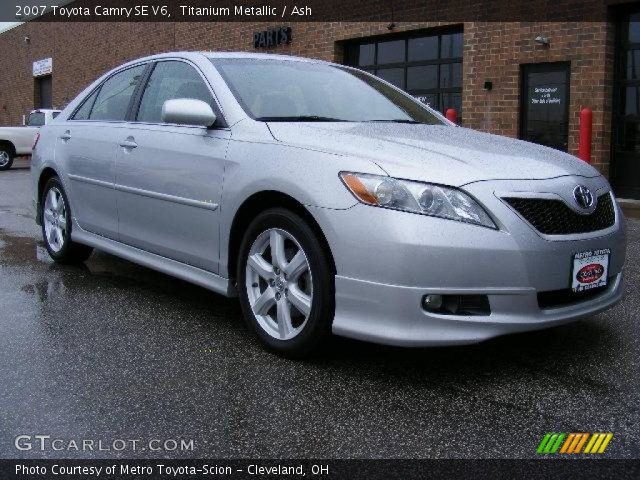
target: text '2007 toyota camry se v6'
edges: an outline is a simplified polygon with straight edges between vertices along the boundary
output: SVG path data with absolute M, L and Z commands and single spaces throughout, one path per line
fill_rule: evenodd
M 102 76 L 70 103 L 52 124 L 42 128 L 31 161 L 34 201 L 47 250 L 53 259 L 61 263 L 86 261 L 93 247 L 239 299 L 248 324 L 265 345 L 282 353 L 300 356 L 311 351 L 331 334 L 399 346 L 473 343 L 503 334 L 549 327 L 602 311 L 621 299 L 625 243 L 624 220 L 608 182 L 591 166 L 565 153 L 529 143 L 457 127 L 404 92 L 366 72 L 336 64 L 300 58 L 256 54 L 191 52 L 164 54 L 127 63 Z

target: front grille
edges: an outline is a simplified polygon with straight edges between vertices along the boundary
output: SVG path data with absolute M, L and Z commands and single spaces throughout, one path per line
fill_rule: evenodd
M 566 289 L 543 292 L 539 292 L 537 296 L 539 308 L 543 309 L 556 308 L 575 304 L 597 297 L 606 291 L 615 277 L 610 277 L 607 285 L 575 293 L 572 289 Z
M 572 210 L 562 200 L 508 197 L 503 199 L 537 230 L 543 234 L 552 235 L 562 235 L 586 233 L 605 229 L 615 224 L 615 209 L 610 193 L 605 193 L 598 197 L 597 206 L 593 213 L 586 215 L 582 215 Z

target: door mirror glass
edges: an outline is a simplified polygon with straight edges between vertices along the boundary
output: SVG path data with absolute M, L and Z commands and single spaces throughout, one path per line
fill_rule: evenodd
M 210 105 L 203 101 L 195 99 L 185 98 L 178 98 L 165 101 L 162 107 L 161 118 L 163 123 L 208 127 L 210 127 L 216 122 L 216 116 Z

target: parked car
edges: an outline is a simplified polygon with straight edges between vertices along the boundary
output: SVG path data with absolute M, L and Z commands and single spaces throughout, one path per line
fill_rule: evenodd
M 409 346 L 471 343 L 508 333 L 545 328 L 592 315 L 614 305 L 622 296 L 625 233 L 623 217 L 607 181 L 596 169 L 566 153 L 520 141 L 457 127 L 406 93 L 368 73 L 341 65 L 295 57 L 234 53 L 171 53 L 144 58 L 122 65 L 98 79 L 65 108 L 56 122 L 43 128 L 32 158 L 33 199 L 47 251 L 57 263 L 83 262 L 94 247 L 229 296 L 238 296 L 248 324 L 266 346 L 289 355 L 304 355 L 318 347 L 330 333 L 380 343 Z
M 31 111 L 28 117 L 25 126 L 13 127 L 0 127 L 0 171 L 10 169 L 16 156 L 31 155 L 32 147 L 36 134 L 42 126 L 51 122 L 60 112 L 61 110 L 41 109 Z

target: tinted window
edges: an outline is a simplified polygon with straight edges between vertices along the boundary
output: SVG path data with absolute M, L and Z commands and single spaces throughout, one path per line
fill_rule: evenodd
M 640 43 L 640 14 L 632 14 L 629 19 L 629 23 L 628 40 L 631 43 Z
M 360 45 L 359 50 L 358 64 L 361 66 L 370 65 L 374 64 L 375 58 L 375 44 L 372 43 L 368 44 L 364 44 Z
M 394 121 L 442 124 L 441 120 L 427 108 L 372 76 L 358 70 L 310 62 L 245 59 L 211 60 L 218 69 L 241 105 L 254 118 L 264 121 L 351 121 L 355 122 L 378 121 Z
M 462 63 L 453 63 L 451 64 L 442 64 L 440 67 L 440 86 L 443 88 L 449 88 L 462 87 Z
M 626 86 L 626 98 L 624 111 L 624 115 L 629 116 L 638 116 L 640 113 L 640 97 L 638 94 L 638 90 L 640 87 L 636 86 Z
M 391 68 L 389 69 L 382 69 L 377 71 L 377 75 L 381 78 L 389 82 L 398 87 L 403 89 L 405 88 L 404 79 L 404 68 Z
M 34 112 L 29 115 L 27 123 L 28 126 L 41 126 L 45 124 L 45 114 L 41 112 Z
M 144 64 L 139 66 L 133 67 L 118 73 L 109 78 L 101 87 L 88 119 L 95 120 L 109 120 L 116 121 L 125 119 L 130 100 L 145 68 Z
M 145 89 L 136 119 L 141 122 L 162 123 L 161 114 L 163 105 L 166 100 L 181 98 L 197 99 L 205 102 L 214 108 L 214 101 L 207 86 L 197 71 L 191 66 L 183 62 L 175 61 L 166 61 L 157 63 Z
M 462 33 L 455 33 L 453 34 L 442 35 L 441 40 L 441 58 L 454 58 L 463 56 L 463 37 Z
M 438 58 L 438 35 L 433 36 L 416 38 L 410 38 L 408 41 L 408 61 L 434 60 Z
M 52 112 L 52 118 L 54 119 L 62 112 L 57 111 L 56 112 Z
M 74 120 L 85 120 L 89 119 L 89 115 L 94 102 L 99 90 L 97 90 L 92 94 L 85 100 L 81 106 L 75 113 L 72 118 Z
M 382 78 L 405 90 L 423 102 L 444 113 L 448 108 L 457 108 L 458 120 L 462 118 L 461 112 L 462 74 L 463 33 L 447 31 L 427 33 L 421 36 L 409 35 L 404 38 L 356 41 L 345 45 L 345 60 L 347 64 L 357 66 Z
M 426 90 L 438 88 L 438 65 L 427 65 L 423 66 L 408 67 L 407 72 L 407 88 L 410 90 Z
M 404 62 L 405 60 L 405 40 L 396 40 L 394 41 L 380 42 L 378 45 L 378 53 L 377 64 Z
M 640 79 L 640 50 L 630 50 L 627 52 L 626 65 L 626 80 L 636 80 Z

